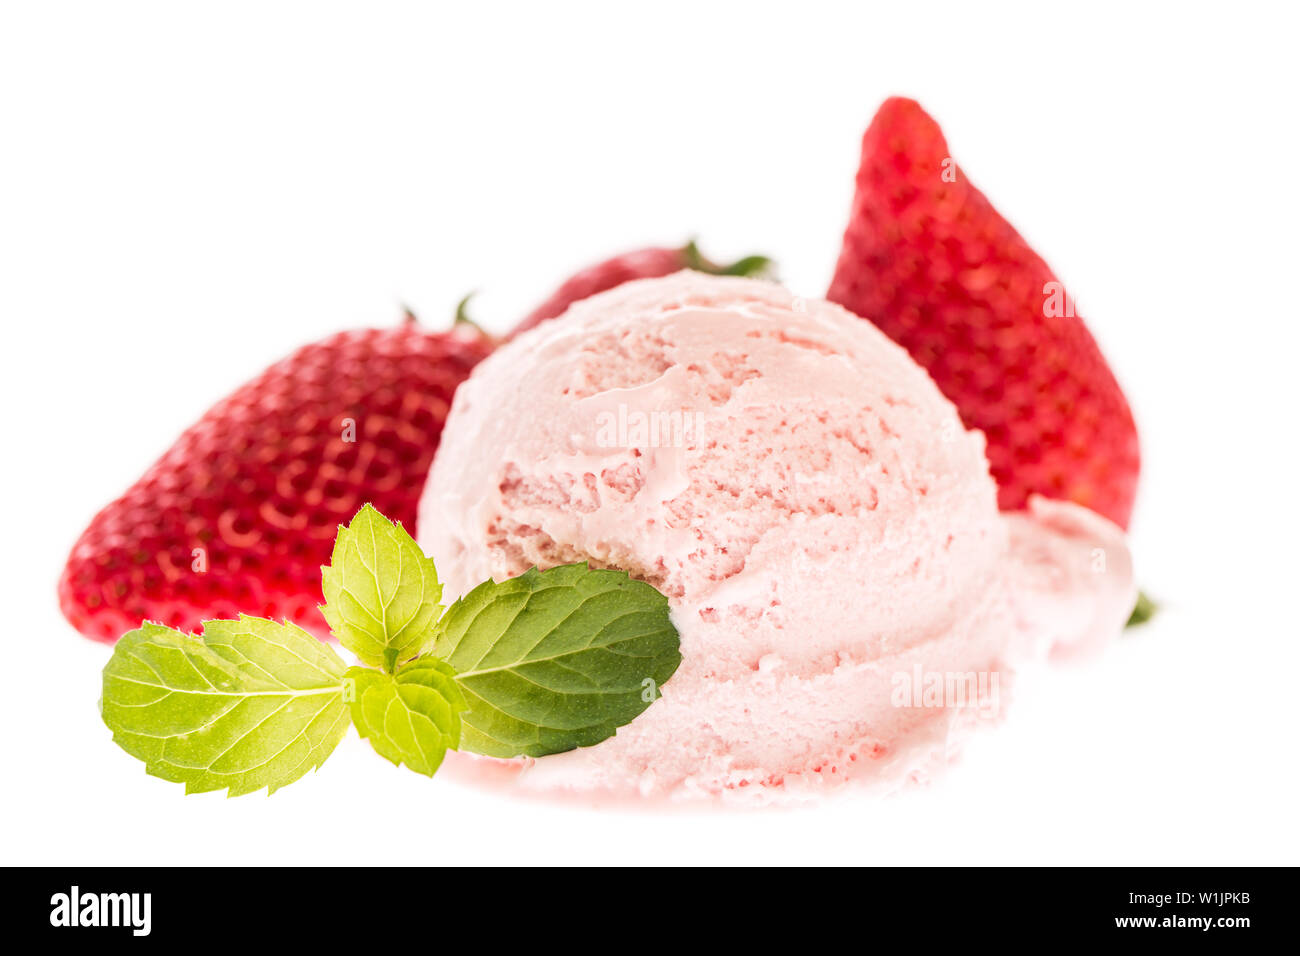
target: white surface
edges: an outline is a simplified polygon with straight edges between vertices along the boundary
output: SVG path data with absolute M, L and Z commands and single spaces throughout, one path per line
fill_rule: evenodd
M 425 6 L 86 4 L 6 5 L 0 13 L 0 314 L 4 329 L 4 669 L 0 861 L 49 864 L 471 862 L 1300 863 L 1296 823 L 1296 493 L 1297 217 L 1294 25 L 1281 4 L 1216 17 L 1087 4 L 1071 15 L 1027 5 L 992 15 L 961 7 L 684 4 L 486 7 L 446 14 Z M 1053 671 L 1023 685 L 1007 725 L 982 737 L 941 784 L 885 801 L 850 799 L 796 812 L 651 814 L 526 802 L 391 768 L 350 735 L 320 772 L 269 798 L 184 797 L 112 746 L 94 708 L 107 647 L 79 638 L 57 613 L 53 584 L 79 529 L 217 397 L 296 345 L 342 327 L 396 321 L 402 301 L 436 324 L 470 288 L 484 324 L 503 329 L 573 268 L 622 248 L 698 235 L 711 254 L 773 253 L 791 287 L 813 296 L 825 290 L 844 224 L 861 132 L 881 98 L 895 92 L 917 96 L 944 126 L 958 161 L 1064 276 L 1128 389 L 1142 428 L 1146 464 L 1132 541 L 1143 585 L 1168 605 L 1159 619 L 1086 668 Z M 339 838 L 409 808 L 426 809 L 438 843 Z

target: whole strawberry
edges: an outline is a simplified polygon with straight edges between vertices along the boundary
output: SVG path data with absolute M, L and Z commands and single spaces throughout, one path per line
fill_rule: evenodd
M 206 619 L 235 617 L 239 612 L 289 620 L 323 636 L 329 632 L 321 613 L 320 566 L 329 562 L 336 531 L 367 501 L 414 533 L 418 502 L 455 389 L 492 347 L 492 341 L 472 326 L 459 324 L 450 331 L 430 332 L 409 321 L 395 327 L 344 332 L 303 347 L 212 407 L 124 495 L 100 511 L 75 544 L 59 583 L 60 604 L 69 621 L 85 635 L 112 642 L 146 618 L 189 631 Z
M 570 277 L 548 298 L 516 326 L 509 337 L 520 334 L 548 319 L 559 316 L 573 303 L 635 279 L 662 277 L 688 268 L 716 275 L 759 276 L 769 272 L 772 264 L 768 258 L 761 256 L 749 256 L 729 265 L 720 265 L 703 257 L 693 241 L 682 248 L 650 247 L 618 255 L 586 268 Z
M 914 100 L 895 98 L 885 101 L 865 134 L 850 221 L 828 297 L 873 322 L 910 352 L 958 409 L 966 425 L 985 432 L 989 460 L 1003 510 L 1023 507 L 1030 492 L 1078 502 L 1127 527 L 1134 500 L 1139 470 L 1138 438 L 1129 406 L 1100 351 L 1052 271 L 952 161 L 942 131 Z

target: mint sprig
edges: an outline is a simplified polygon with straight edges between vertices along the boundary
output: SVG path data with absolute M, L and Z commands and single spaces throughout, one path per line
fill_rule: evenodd
M 543 572 L 534 569 L 505 582 L 484 582 L 455 603 L 438 623 L 436 653 L 454 667 L 469 705 L 464 717 L 464 740 L 472 751 L 493 756 L 539 756 L 598 743 L 635 718 L 659 696 L 658 687 L 670 678 L 680 662 L 677 634 L 669 620 L 667 598 L 651 586 L 614 570 L 590 570 L 584 565 L 566 565 Z
M 441 764 L 447 750 L 459 748 L 461 740 L 461 713 L 467 705 L 457 684 L 455 672 L 445 663 L 431 657 L 424 657 L 405 665 L 392 675 L 376 670 L 358 667 L 349 668 L 346 677 L 351 683 L 347 694 L 353 723 L 361 737 L 368 739 L 375 751 L 398 766 L 403 764 L 417 772 L 431 777 Z
M 231 797 L 265 788 L 273 792 L 323 763 L 345 734 L 349 719 L 341 685 L 346 667 L 335 652 L 299 627 L 245 616 L 236 621 L 209 621 L 201 638 L 150 622 L 123 636 L 103 672 L 102 716 L 120 747 L 145 762 L 147 773 L 185 785 L 187 793 L 227 789 Z
M 338 641 L 366 664 L 394 671 L 399 662 L 417 657 L 428 650 L 432 627 L 441 612 L 442 589 L 434 564 L 402 527 L 387 520 L 372 506 L 366 503 L 348 526 L 339 528 L 330 564 L 322 568 L 322 590 L 326 601 L 321 610 Z
M 362 666 L 349 667 L 333 648 L 294 625 L 245 616 L 236 621 L 206 621 L 201 637 L 149 622 L 121 638 L 103 672 L 101 712 L 116 744 L 145 763 L 147 773 L 186 785 L 186 793 L 226 789 L 231 797 L 264 789 L 273 792 L 323 764 L 352 723 L 381 757 L 432 777 L 451 748 L 498 757 L 539 756 L 594 744 L 612 735 L 651 705 L 680 662 L 679 637 L 669 618 L 667 599 L 655 589 L 620 572 L 575 564 L 481 584 L 443 613 L 437 570 L 406 531 L 367 504 L 337 536 L 331 564 L 322 568 L 323 614 L 341 645 L 355 654 Z

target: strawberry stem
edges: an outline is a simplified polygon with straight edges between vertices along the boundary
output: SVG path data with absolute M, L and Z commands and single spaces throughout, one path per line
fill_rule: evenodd
M 750 277 L 771 276 L 774 263 L 769 257 L 758 255 L 747 256 L 729 264 L 720 264 L 706 258 L 700 251 L 695 241 L 691 240 L 681 251 L 682 260 L 687 268 L 712 275 Z
M 472 291 L 464 296 L 458 303 L 455 310 L 454 319 L 455 324 L 466 323 L 477 327 L 477 323 L 469 316 L 468 309 L 468 304 L 478 292 Z
M 468 306 L 470 301 L 478 292 L 472 291 L 464 296 L 456 306 L 453 326 L 464 325 L 469 326 L 481 334 L 486 336 L 487 334 L 483 328 L 469 315 Z
M 1143 592 L 1139 591 L 1137 601 L 1126 624 L 1126 628 L 1142 625 L 1151 619 L 1157 611 L 1159 607 L 1150 597 Z

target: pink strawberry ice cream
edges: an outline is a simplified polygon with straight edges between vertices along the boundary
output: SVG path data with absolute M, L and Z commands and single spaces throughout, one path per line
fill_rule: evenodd
M 459 389 L 419 511 L 421 542 L 438 563 L 450 599 L 483 580 L 580 560 L 626 570 L 669 595 L 684 662 L 657 702 L 599 746 L 517 763 L 520 786 L 623 794 L 801 797 L 850 779 L 895 784 L 943 762 L 965 728 L 995 713 L 1013 666 L 1031 658 L 1093 646 L 1118 633 L 1135 599 L 1130 560 L 1121 530 L 1085 508 L 1040 498 L 1014 516 L 999 513 L 980 434 L 964 430 L 954 407 L 910 357 L 869 323 L 830 303 L 796 298 L 776 284 L 685 272 L 667 278 L 633 282 L 579 304 L 492 354 Z

